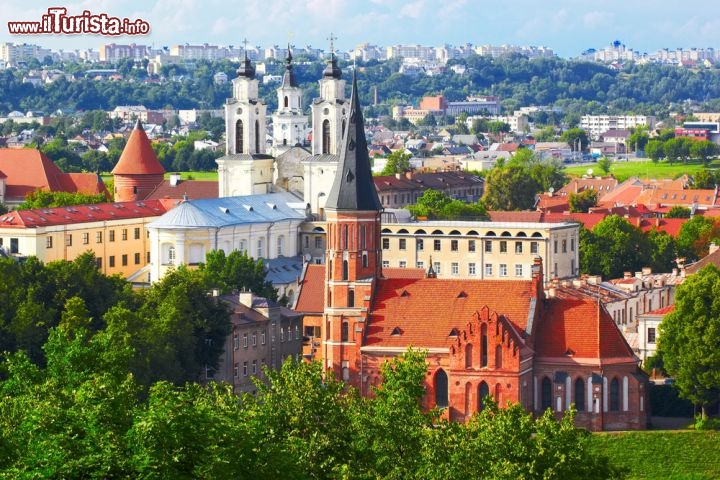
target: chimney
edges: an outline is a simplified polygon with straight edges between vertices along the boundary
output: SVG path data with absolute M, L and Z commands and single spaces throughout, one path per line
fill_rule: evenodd
M 405 172 L 405 178 L 409 180 L 412 180 L 414 175 L 413 171 L 411 170 L 409 170 Z
M 632 272 L 626 271 L 625 273 L 624 271 L 624 277 L 622 278 L 627 279 L 632 278 Z
M 672 271 L 672 275 L 676 277 L 678 274 L 678 268 L 673 268 Z
M 397 179 L 401 179 L 402 175 L 401 173 L 397 172 L 395 174 L 395 178 Z
M 169 176 L 169 183 L 171 187 L 176 187 L 180 182 L 181 178 L 181 174 L 179 173 L 171 173 Z
M 543 266 L 541 257 L 538 256 L 534 258 L 531 268 L 532 285 L 531 290 L 531 296 L 540 300 L 544 299 L 543 276 Z
M 652 268 L 650 267 L 643 267 L 642 270 L 642 275 L 651 275 L 652 273 Z
M 643 273 L 642 271 L 638 272 L 635 272 L 635 277 L 639 279 L 642 279 Z
M 239 294 L 239 303 L 249 308 L 253 307 L 254 294 L 252 292 L 248 291 L 241 291 Z
M 711 254 L 717 251 L 720 247 L 714 242 L 712 242 L 709 246 L 709 254 Z

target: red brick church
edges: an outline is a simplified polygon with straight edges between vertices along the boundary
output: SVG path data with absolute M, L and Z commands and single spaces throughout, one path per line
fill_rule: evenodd
M 361 110 L 354 79 L 348 123 L 344 133 L 337 174 L 325 207 L 327 219 L 326 265 L 306 265 L 296 308 L 306 313 L 306 322 L 318 321 L 321 333 L 320 351 L 324 367 L 357 388 L 364 395 L 371 395 L 371 386 L 380 384 L 379 369 L 383 361 L 402 354 L 410 347 L 427 351 L 428 368 L 424 406 L 443 408 L 448 418 L 462 422 L 481 409 L 483 398 L 491 394 L 499 403 L 519 402 L 529 411 L 539 414 L 548 408 L 561 413 L 575 403 L 577 425 L 594 430 L 644 429 L 647 423 L 647 378 L 638 367 L 639 359 L 634 355 L 608 313 L 598 304 L 588 300 L 548 298 L 543 293 L 542 259 L 536 258 L 532 280 L 467 280 L 437 279 L 432 273 L 414 269 L 382 269 L 380 237 L 382 208 L 373 184 Z

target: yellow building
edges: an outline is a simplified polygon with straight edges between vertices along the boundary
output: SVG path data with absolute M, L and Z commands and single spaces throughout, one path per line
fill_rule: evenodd
M 143 272 L 150 259 L 150 247 L 146 225 L 171 209 L 175 202 L 159 200 L 148 200 L 140 202 L 124 202 L 13 211 L 0 216 L 0 248 L 6 255 L 18 257 L 34 256 L 46 263 L 58 260 L 72 260 L 88 250 L 94 251 L 100 271 L 109 275 L 118 274 L 131 281 L 148 282 L 149 276 Z

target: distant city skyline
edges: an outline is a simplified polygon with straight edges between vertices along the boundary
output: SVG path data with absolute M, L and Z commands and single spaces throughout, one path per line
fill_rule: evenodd
M 607 0 L 601 3 L 576 0 L 513 0 L 506 2 L 471 2 L 467 0 L 371 0 L 367 3 L 344 0 L 245 0 L 240 7 L 228 8 L 228 2 L 219 0 L 160 0 L 150 1 L 128 0 L 122 3 L 100 0 L 73 1 L 68 3 L 46 2 L 29 7 L 26 0 L 3 0 L 0 5 L 5 20 L 0 31 L 0 42 L 31 43 L 54 49 L 97 49 L 103 43 L 134 43 L 160 47 L 186 43 L 197 44 L 241 45 L 244 38 L 251 44 L 265 47 L 289 42 L 299 47 L 308 45 L 328 51 L 330 33 L 337 37 L 334 47 L 347 52 L 360 43 L 388 46 L 399 44 L 418 44 L 428 46 L 448 44 L 543 46 L 550 48 L 560 57 L 571 58 L 590 48 L 602 49 L 617 40 L 636 51 L 651 53 L 662 49 L 719 48 L 720 14 L 714 13 L 714 2 L 703 0 L 693 3 L 692 8 L 681 2 L 637 0 Z M 41 21 L 49 7 L 66 7 L 68 15 L 77 16 L 88 10 L 90 14 L 142 20 L 150 24 L 150 34 L 133 36 L 69 35 L 14 35 L 9 33 L 7 21 Z

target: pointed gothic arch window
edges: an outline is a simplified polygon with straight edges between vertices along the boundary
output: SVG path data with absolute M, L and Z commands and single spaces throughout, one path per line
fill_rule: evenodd
M 489 395 L 489 388 L 488 384 L 483 380 L 478 386 L 478 411 L 482 411 L 484 407 L 484 402 L 485 398 Z
M 481 327 L 481 344 L 480 346 L 481 350 L 480 355 L 481 353 L 481 367 L 488 367 L 488 351 L 487 324 L 483 324 Z
M 244 145 L 243 144 L 244 128 L 243 121 L 239 119 L 236 123 L 235 134 L 235 153 L 239 154 L 243 152 Z
M 552 407 L 552 384 L 550 379 L 547 376 L 542 378 L 541 385 L 541 410 L 544 411 Z
M 575 382 L 574 401 L 576 410 L 580 412 L 585 411 L 585 384 L 583 378 L 578 378 Z
M 330 154 L 330 123 L 327 119 L 322 122 L 322 154 Z
M 349 267 L 348 262 L 347 260 L 343 260 L 343 273 L 342 271 L 343 276 L 343 280 L 348 280 L 349 276 Z
M 439 369 L 435 376 L 435 402 L 437 407 L 443 408 L 447 408 L 449 404 L 448 399 L 448 377 L 446 373 L 443 369 Z
M 473 349 L 472 344 L 468 343 L 465 348 L 465 368 L 472 368 L 473 361 L 472 359 Z
M 255 122 L 255 152 L 253 153 L 260 153 L 260 127 L 259 122 L 257 119 Z
M 354 307 L 355 305 L 355 294 L 354 290 L 350 289 L 348 292 L 348 302 L 347 300 L 348 305 L 346 306 L 350 307 Z

